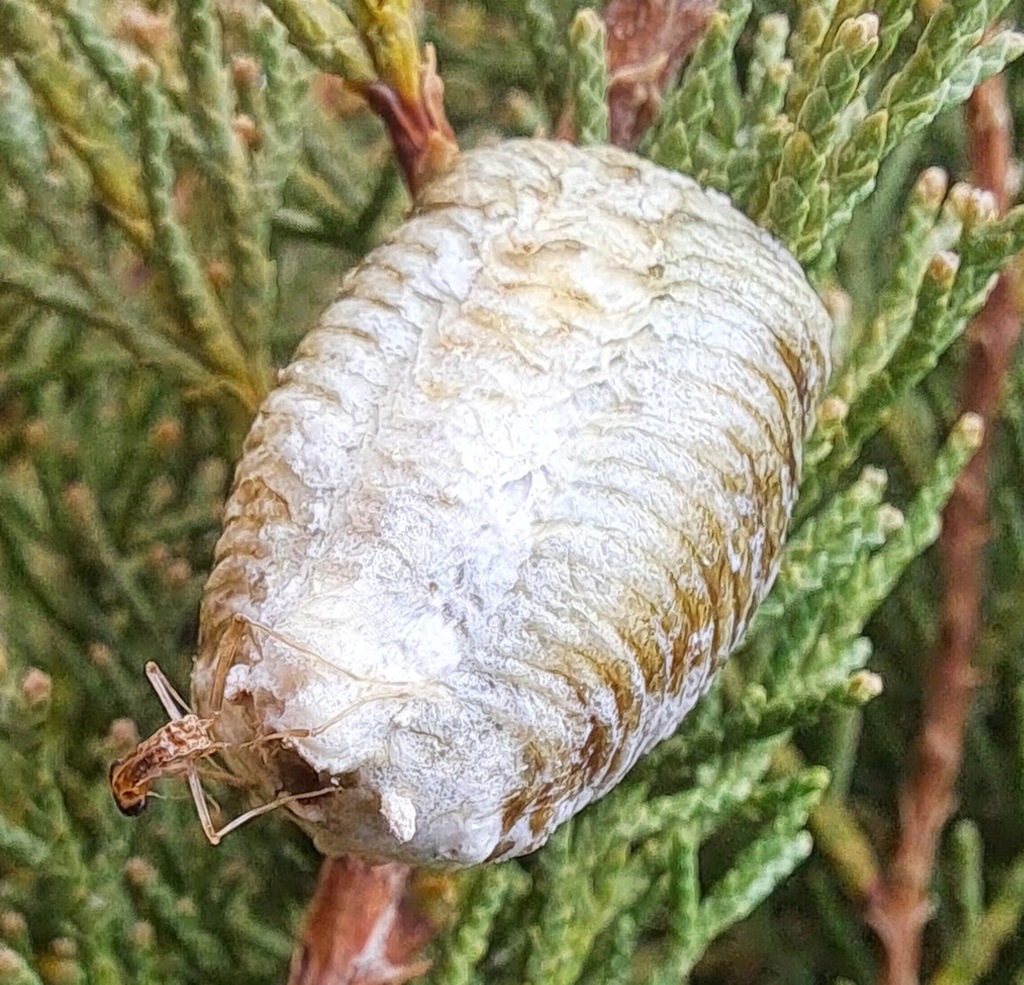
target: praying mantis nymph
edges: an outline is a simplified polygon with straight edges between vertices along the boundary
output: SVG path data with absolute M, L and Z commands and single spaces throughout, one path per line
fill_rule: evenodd
M 129 755 L 112 763 L 109 773 L 109 785 L 117 807 L 125 816 L 136 817 L 147 808 L 153 783 L 161 779 L 184 777 L 189 787 L 204 834 L 212 845 L 217 845 L 225 835 L 250 820 L 288 803 L 325 794 L 329 789 L 287 794 L 245 812 L 218 829 L 213 822 L 199 773 L 198 762 L 224 750 L 227 745 L 214 737 L 216 717 L 202 718 L 191 711 L 155 662 L 146 663 L 145 671 L 170 720 L 137 746 Z
M 161 779 L 184 778 L 190 790 L 203 831 L 211 844 L 217 845 L 224 836 L 248 821 L 284 805 L 323 796 L 334 791 L 331 785 L 307 791 L 283 794 L 240 815 L 219 829 L 214 824 L 201 780 L 199 766 L 200 761 L 231 750 L 235 743 L 218 739 L 215 734 L 225 693 L 227 673 L 231 665 L 231 652 L 246 632 L 256 631 L 294 649 L 304 651 L 307 659 L 317 661 L 317 655 L 266 626 L 236 614 L 232 620 L 232 631 L 225 636 L 216 674 L 219 701 L 210 715 L 202 717 L 193 712 L 154 661 L 146 662 L 146 676 L 169 717 L 169 721 L 140 743 L 132 753 L 112 763 L 109 773 L 109 786 L 117 807 L 127 817 L 138 817 L 147 807 L 153 784 Z M 262 734 L 240 744 L 247 748 L 270 747 L 274 744 L 298 738 L 310 739 L 336 725 L 359 708 L 359 703 L 341 711 L 315 728 Z M 231 773 L 217 770 L 217 779 L 236 785 L 240 783 Z M 384 685 L 383 696 L 389 696 L 389 689 Z M 380 682 L 368 682 L 380 688 Z

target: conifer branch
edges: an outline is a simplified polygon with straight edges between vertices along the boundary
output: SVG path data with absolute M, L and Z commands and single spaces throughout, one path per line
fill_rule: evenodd
M 290 41 L 299 50 L 319 69 L 358 84 L 372 83 L 378 75 L 354 24 L 340 8 L 326 0 L 266 0 L 265 5 L 288 31 Z
M 970 985 L 981 980 L 995 965 L 999 952 L 1019 931 L 1024 913 L 1024 853 L 1016 857 L 1001 880 L 999 888 L 990 906 L 980 913 L 950 949 L 950 956 L 929 980 L 929 985 Z
M 254 410 L 262 387 L 251 379 L 246 357 L 231 332 L 226 314 L 190 244 L 188 234 L 175 213 L 173 182 L 174 175 L 169 154 L 169 142 L 165 104 L 153 67 L 143 62 L 136 71 L 137 84 L 136 121 L 141 135 L 140 148 L 148 209 L 153 231 L 153 261 L 161 265 L 178 308 L 184 336 L 207 365 L 223 377 L 246 405 Z
M 231 300 L 228 326 L 252 368 L 249 372 L 258 378 L 267 363 L 265 322 L 270 294 L 270 267 L 266 258 L 270 221 L 253 187 L 247 150 L 234 126 L 235 102 L 222 61 L 221 36 L 214 7 L 208 0 L 182 0 L 178 7 L 181 59 L 191 92 L 190 99 L 203 145 L 206 168 L 223 203 L 225 223 L 224 235 L 230 251 L 233 280 L 226 292 Z
M 187 805 L 169 797 L 145 831 L 120 823 L 103 785 L 109 763 L 158 720 L 158 702 L 139 687 L 141 662 L 154 655 L 183 681 L 195 610 L 240 429 L 265 386 L 271 351 L 284 356 L 339 276 L 404 206 L 378 130 L 348 104 L 352 87 L 384 97 L 415 88 L 406 56 L 418 47 L 405 7 L 268 0 L 270 14 L 184 3 L 180 18 L 131 25 L 131 12 L 81 0 L 0 0 L 0 623 L 0 948 L 0 981 L 282 982 L 292 923 L 313 876 L 314 858 L 301 837 L 269 817 L 213 853 L 199 850 Z M 906 140 L 1021 53 L 1019 33 L 984 30 L 1005 1 L 915 4 L 908 0 L 811 0 L 794 26 L 778 11 L 751 25 L 748 0 L 722 4 L 675 83 L 687 42 L 677 12 L 702 25 L 712 3 L 651 3 L 635 47 L 615 33 L 642 3 L 605 4 L 607 65 L 596 32 L 570 38 L 571 3 L 521 0 L 510 5 L 432 5 L 429 28 L 471 140 L 503 121 L 514 98 L 524 106 L 518 126 L 548 126 L 576 91 L 588 140 L 619 132 L 615 98 L 635 99 L 623 127 L 663 163 L 696 173 L 781 235 L 828 298 L 843 284 L 854 297 L 832 395 L 818 411 L 818 435 L 804 453 L 805 488 L 774 592 L 755 616 L 743 648 L 673 736 L 650 752 L 615 792 L 564 827 L 537 858 L 464 873 L 433 902 L 455 917 L 433 943 L 430 983 L 675 981 L 805 858 L 813 832 L 819 859 L 794 877 L 816 931 L 859 937 L 839 893 L 860 900 L 878 878 L 874 849 L 857 820 L 861 798 L 825 715 L 854 716 L 880 689 L 864 624 L 939 530 L 937 515 L 980 431 L 969 417 L 941 451 L 922 440 L 912 494 L 897 462 L 890 482 L 861 455 L 882 463 L 909 400 L 931 435 L 945 434 L 954 415 L 942 349 L 950 349 L 998 271 L 1024 240 L 1024 210 L 998 216 L 990 200 L 930 169 L 921 175 L 897 224 L 896 188 L 927 164 Z M 1013 868 L 986 908 L 981 886 L 996 883 L 985 822 L 958 834 L 954 871 L 935 883 L 956 911 L 957 951 L 942 955 L 940 985 L 982 976 L 1000 949 L 1010 952 L 1022 894 Z M 872 627 L 880 668 L 907 623 L 926 630 L 932 613 L 915 584 L 899 622 Z M 1021 569 L 1023 536 L 1017 490 L 1006 480 L 992 499 L 1008 534 L 998 548 Z M 1019 397 L 1006 412 L 1008 447 L 993 457 L 1009 474 L 1024 457 Z M 867 982 L 871 957 L 851 946 L 835 949 L 846 975 Z M 995 610 L 1009 639 L 1019 593 L 1005 588 Z M 815 947 L 788 957 L 808 978 L 825 974 Z M 990 749 L 974 776 L 990 777 L 1012 754 Z M 1024 722 L 1024 687 L 1007 676 L 1010 711 Z M 815 807 L 825 781 L 819 762 L 839 769 L 832 792 Z M 889 736 L 872 727 L 861 741 L 874 755 Z M 879 189 L 887 195 L 882 218 L 863 205 Z M 872 276 L 880 239 L 890 271 Z M 30 666 L 53 675 L 48 696 Z M 978 390 L 992 399 L 987 363 Z
M 607 142 L 609 133 L 608 82 L 605 60 L 605 30 L 602 21 L 593 11 L 583 10 L 574 19 L 570 33 L 570 71 L 573 95 L 573 121 L 575 144 L 582 146 Z
M 98 198 L 133 241 L 143 248 L 149 244 L 151 232 L 147 220 L 138 167 L 123 149 L 117 136 L 119 123 L 96 96 L 88 78 L 73 64 L 61 58 L 54 41 L 52 27 L 42 13 L 25 0 L 0 0 L 0 53 L 10 55 L 24 79 L 70 145 L 85 163 L 93 177 Z
M 885 876 L 874 889 L 866 917 L 884 945 L 884 966 L 879 980 L 887 985 L 903 985 L 918 979 L 923 928 L 928 918 L 927 893 L 940 834 L 953 808 L 954 790 L 960 767 L 964 731 L 974 688 L 972 657 L 978 633 L 982 587 L 982 552 L 986 541 L 988 468 L 991 449 L 991 433 L 1011 355 L 1020 333 L 1020 316 L 1008 276 L 1004 274 L 971 327 L 969 355 L 964 371 L 960 401 L 963 409 L 977 414 L 987 432 L 978 452 L 960 475 L 944 512 L 941 551 L 944 582 L 940 648 L 926 680 L 924 708 L 911 773 L 900 794 L 900 841 Z M 1009 199 L 1010 133 L 1004 80 L 999 76 L 981 85 L 970 99 L 968 117 L 972 166 L 979 186 L 992 190 L 997 211 L 1003 212 Z M 1024 895 L 1019 887 L 1009 904 L 1019 915 Z M 942 982 L 955 973 L 947 969 L 937 977 Z

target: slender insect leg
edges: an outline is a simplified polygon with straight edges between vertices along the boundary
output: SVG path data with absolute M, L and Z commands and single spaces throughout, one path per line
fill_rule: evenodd
M 255 620 L 239 615 L 235 618 L 243 619 L 251 629 L 259 630 L 271 638 L 292 649 L 307 656 L 312 660 L 322 665 L 327 672 L 341 676 L 358 683 L 382 687 L 396 686 L 394 683 L 361 676 L 331 662 L 310 648 Z M 399 683 L 397 686 L 405 686 Z
M 380 694 L 367 696 L 354 702 L 336 715 L 324 722 L 307 731 L 307 737 L 319 736 L 364 706 L 378 701 L 405 698 L 413 698 L 418 696 L 412 691 L 397 691 L 389 694 Z
M 225 630 L 217 644 L 214 667 L 214 675 L 210 694 L 215 714 L 220 711 L 223 705 L 226 680 L 229 671 L 236 651 L 248 626 L 248 621 L 240 612 L 232 614 L 230 626 Z
M 261 744 L 275 740 L 289 738 L 309 738 L 319 736 L 364 706 L 377 701 L 407 697 L 417 697 L 412 691 L 392 694 L 367 696 L 353 703 L 340 712 L 314 728 L 303 728 L 287 729 L 260 735 L 244 744 L 248 747 L 255 747 Z
M 190 713 L 189 707 L 178 694 L 155 662 L 149 661 L 146 666 L 146 675 L 172 721 L 183 718 L 182 708 L 186 713 Z M 207 838 L 214 846 L 219 842 L 219 836 L 211 818 L 207 801 L 195 763 L 190 763 L 186 773 L 186 777 L 199 820 Z M 222 747 L 221 744 L 211 744 L 209 751 L 211 753 Z
M 187 772 L 187 780 L 201 826 L 209 842 L 213 845 L 217 845 L 220 840 L 221 833 L 217 831 L 210 814 L 209 808 L 201 782 L 194 764 Z
M 235 619 L 244 621 L 251 630 L 258 630 L 296 651 L 304 654 L 323 666 L 329 671 L 361 684 L 367 685 L 384 692 L 362 698 L 323 723 L 311 729 L 287 729 L 257 737 L 249 744 L 254 745 L 271 740 L 285 738 L 306 738 L 320 735 L 365 705 L 376 701 L 417 696 L 417 692 L 410 689 L 409 682 L 389 682 L 361 676 L 332 663 L 308 647 L 253 619 L 236 614 Z M 440 686 L 441 682 L 430 681 L 412 685 L 418 688 L 435 684 Z
M 214 829 L 207 812 L 205 820 L 200 816 L 201 823 L 208 839 L 213 845 L 217 845 L 223 837 L 248 821 L 277 808 L 291 802 L 318 797 L 334 792 L 334 788 L 329 787 L 324 789 L 295 794 L 283 795 L 268 803 L 249 810 L 235 818 L 219 830 Z
M 178 720 L 185 714 L 191 713 L 191 709 L 185 701 L 181 698 L 157 664 L 150 660 L 145 667 L 145 672 L 153 688 L 171 720 Z
M 247 786 L 246 781 L 222 768 L 212 765 L 208 762 L 197 762 L 197 768 L 201 781 L 227 785 L 236 788 L 243 788 Z
M 296 651 L 304 654 L 325 667 L 328 672 L 342 676 L 354 682 L 373 688 L 377 693 L 362 698 L 315 728 L 283 730 L 253 739 L 253 744 L 274 739 L 294 737 L 310 737 L 320 735 L 366 704 L 382 700 L 423 697 L 431 687 L 451 694 L 451 687 L 440 679 L 429 679 L 415 682 L 385 681 L 356 674 L 327 660 L 310 648 L 249 617 L 236 615 L 236 619 L 244 620 L 251 630 L 258 630 Z
M 243 748 L 256 748 L 263 744 L 276 740 L 287 738 L 308 738 L 316 733 L 307 728 L 298 728 L 294 729 L 287 729 L 259 735 L 243 744 Z

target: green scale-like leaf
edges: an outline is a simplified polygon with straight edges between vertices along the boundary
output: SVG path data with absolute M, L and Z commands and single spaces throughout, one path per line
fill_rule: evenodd
M 379 131 L 316 72 L 334 72 L 359 89 L 385 72 L 404 6 L 270 0 L 260 12 L 204 2 L 136 9 L 90 0 L 0 0 L 0 455 L 0 621 L 8 651 L 0 659 L 0 982 L 280 982 L 317 862 L 301 835 L 273 818 L 256 822 L 213 851 L 202 842 L 189 802 L 170 793 L 142 826 L 122 821 L 108 799 L 105 770 L 130 737 L 129 715 L 143 732 L 160 724 L 157 701 L 145 693 L 141 664 L 152 657 L 181 681 L 194 637 L 194 615 L 238 443 L 273 369 L 329 300 L 340 275 L 404 209 Z M 1024 210 L 997 219 L 985 197 L 925 170 L 902 207 L 871 214 L 873 192 L 892 204 L 934 158 L 925 128 L 1022 53 L 1022 35 L 998 24 L 1006 3 L 837 0 L 785 8 L 737 0 L 719 5 L 641 144 L 645 153 L 720 189 L 784 240 L 829 299 L 846 287 L 858 300 L 836 345 L 836 376 L 805 457 L 804 492 L 775 587 L 752 622 L 743 647 L 675 735 L 650 753 L 615 792 L 561 828 L 538 857 L 465 873 L 454 885 L 456 917 L 435 941 L 430 982 L 684 982 L 710 950 L 700 981 L 739 981 L 735 956 L 749 947 L 764 982 L 873 980 L 875 957 L 826 857 L 810 862 L 809 819 L 828 782 L 821 762 L 838 773 L 828 804 L 854 834 L 862 789 L 887 782 L 859 752 L 906 747 L 896 721 L 860 730 L 861 706 L 879 692 L 878 667 L 897 679 L 936 619 L 921 577 L 899 580 L 938 534 L 940 509 L 980 436 L 975 418 L 963 419 L 935 453 L 955 414 L 956 341 L 984 300 L 994 275 L 1024 243 Z M 606 139 L 608 80 L 601 17 L 566 2 L 433 5 L 427 14 L 452 104 L 471 122 L 465 143 L 487 138 L 512 115 L 552 132 L 571 104 L 578 141 Z M 1021 909 L 1018 820 L 1000 814 L 1000 840 L 980 812 L 939 855 L 937 982 L 1002 981 L 1001 953 L 1014 949 Z M 1001 597 L 991 603 L 986 654 L 1018 623 L 1024 536 L 1017 476 L 1024 452 L 1020 386 L 1011 379 L 994 501 Z M 1012 659 L 981 667 L 1006 694 L 1012 724 L 968 763 L 964 796 L 988 782 L 993 803 L 1020 771 L 1024 689 Z M 52 696 L 32 702 L 22 684 L 31 665 L 49 672 Z M 795 887 L 777 914 L 759 905 L 788 881 Z M 867 622 L 896 590 L 901 618 Z M 902 469 L 896 423 L 916 452 L 915 469 Z M 957 168 L 961 148 L 948 147 L 942 165 Z

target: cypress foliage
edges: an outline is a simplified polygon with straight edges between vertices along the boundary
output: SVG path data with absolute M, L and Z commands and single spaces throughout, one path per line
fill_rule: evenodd
M 0 0 L 0 859 L 0 983 L 280 982 L 318 862 L 303 836 L 273 815 L 208 848 L 184 796 L 173 792 L 141 823 L 119 817 L 106 791 L 107 764 L 162 721 L 141 666 L 155 658 L 176 682 L 186 681 L 197 608 L 231 468 L 252 414 L 279 364 L 328 299 L 341 273 L 399 219 L 406 204 L 380 127 L 323 73 L 370 82 L 392 29 L 326 0 L 265 0 L 263 7 L 187 0 L 142 6 L 96 0 Z M 997 217 L 988 198 L 927 164 L 959 165 L 953 109 L 1024 51 L 1024 35 L 992 25 L 1007 5 L 999 0 L 913 5 L 907 0 L 815 0 L 800 6 L 725 0 L 643 138 L 642 153 L 720 189 L 786 244 L 841 315 L 837 368 L 809 450 L 802 499 L 777 584 L 719 682 L 674 736 L 643 760 L 617 791 L 565 825 L 536 857 L 461 874 L 428 979 L 435 984 L 730 981 L 780 982 L 873 981 L 877 959 L 860 919 L 856 889 L 872 839 L 894 821 L 894 770 L 911 735 L 921 659 L 935 644 L 935 589 L 928 549 L 957 474 L 981 440 L 978 418 L 953 413 L 960 338 L 1002 268 L 1024 244 L 1024 206 Z M 970 732 L 961 817 L 943 845 L 936 875 L 935 983 L 1024 981 L 1024 672 L 1016 656 L 1024 639 L 1024 511 L 1018 478 L 1024 457 L 1024 374 L 1012 371 L 994 459 L 992 576 L 978 661 L 986 680 Z M 606 139 L 608 86 L 600 18 L 563 0 L 433 7 L 425 26 L 448 86 L 450 116 L 465 145 L 493 133 L 551 132 L 570 103 L 580 143 Z

